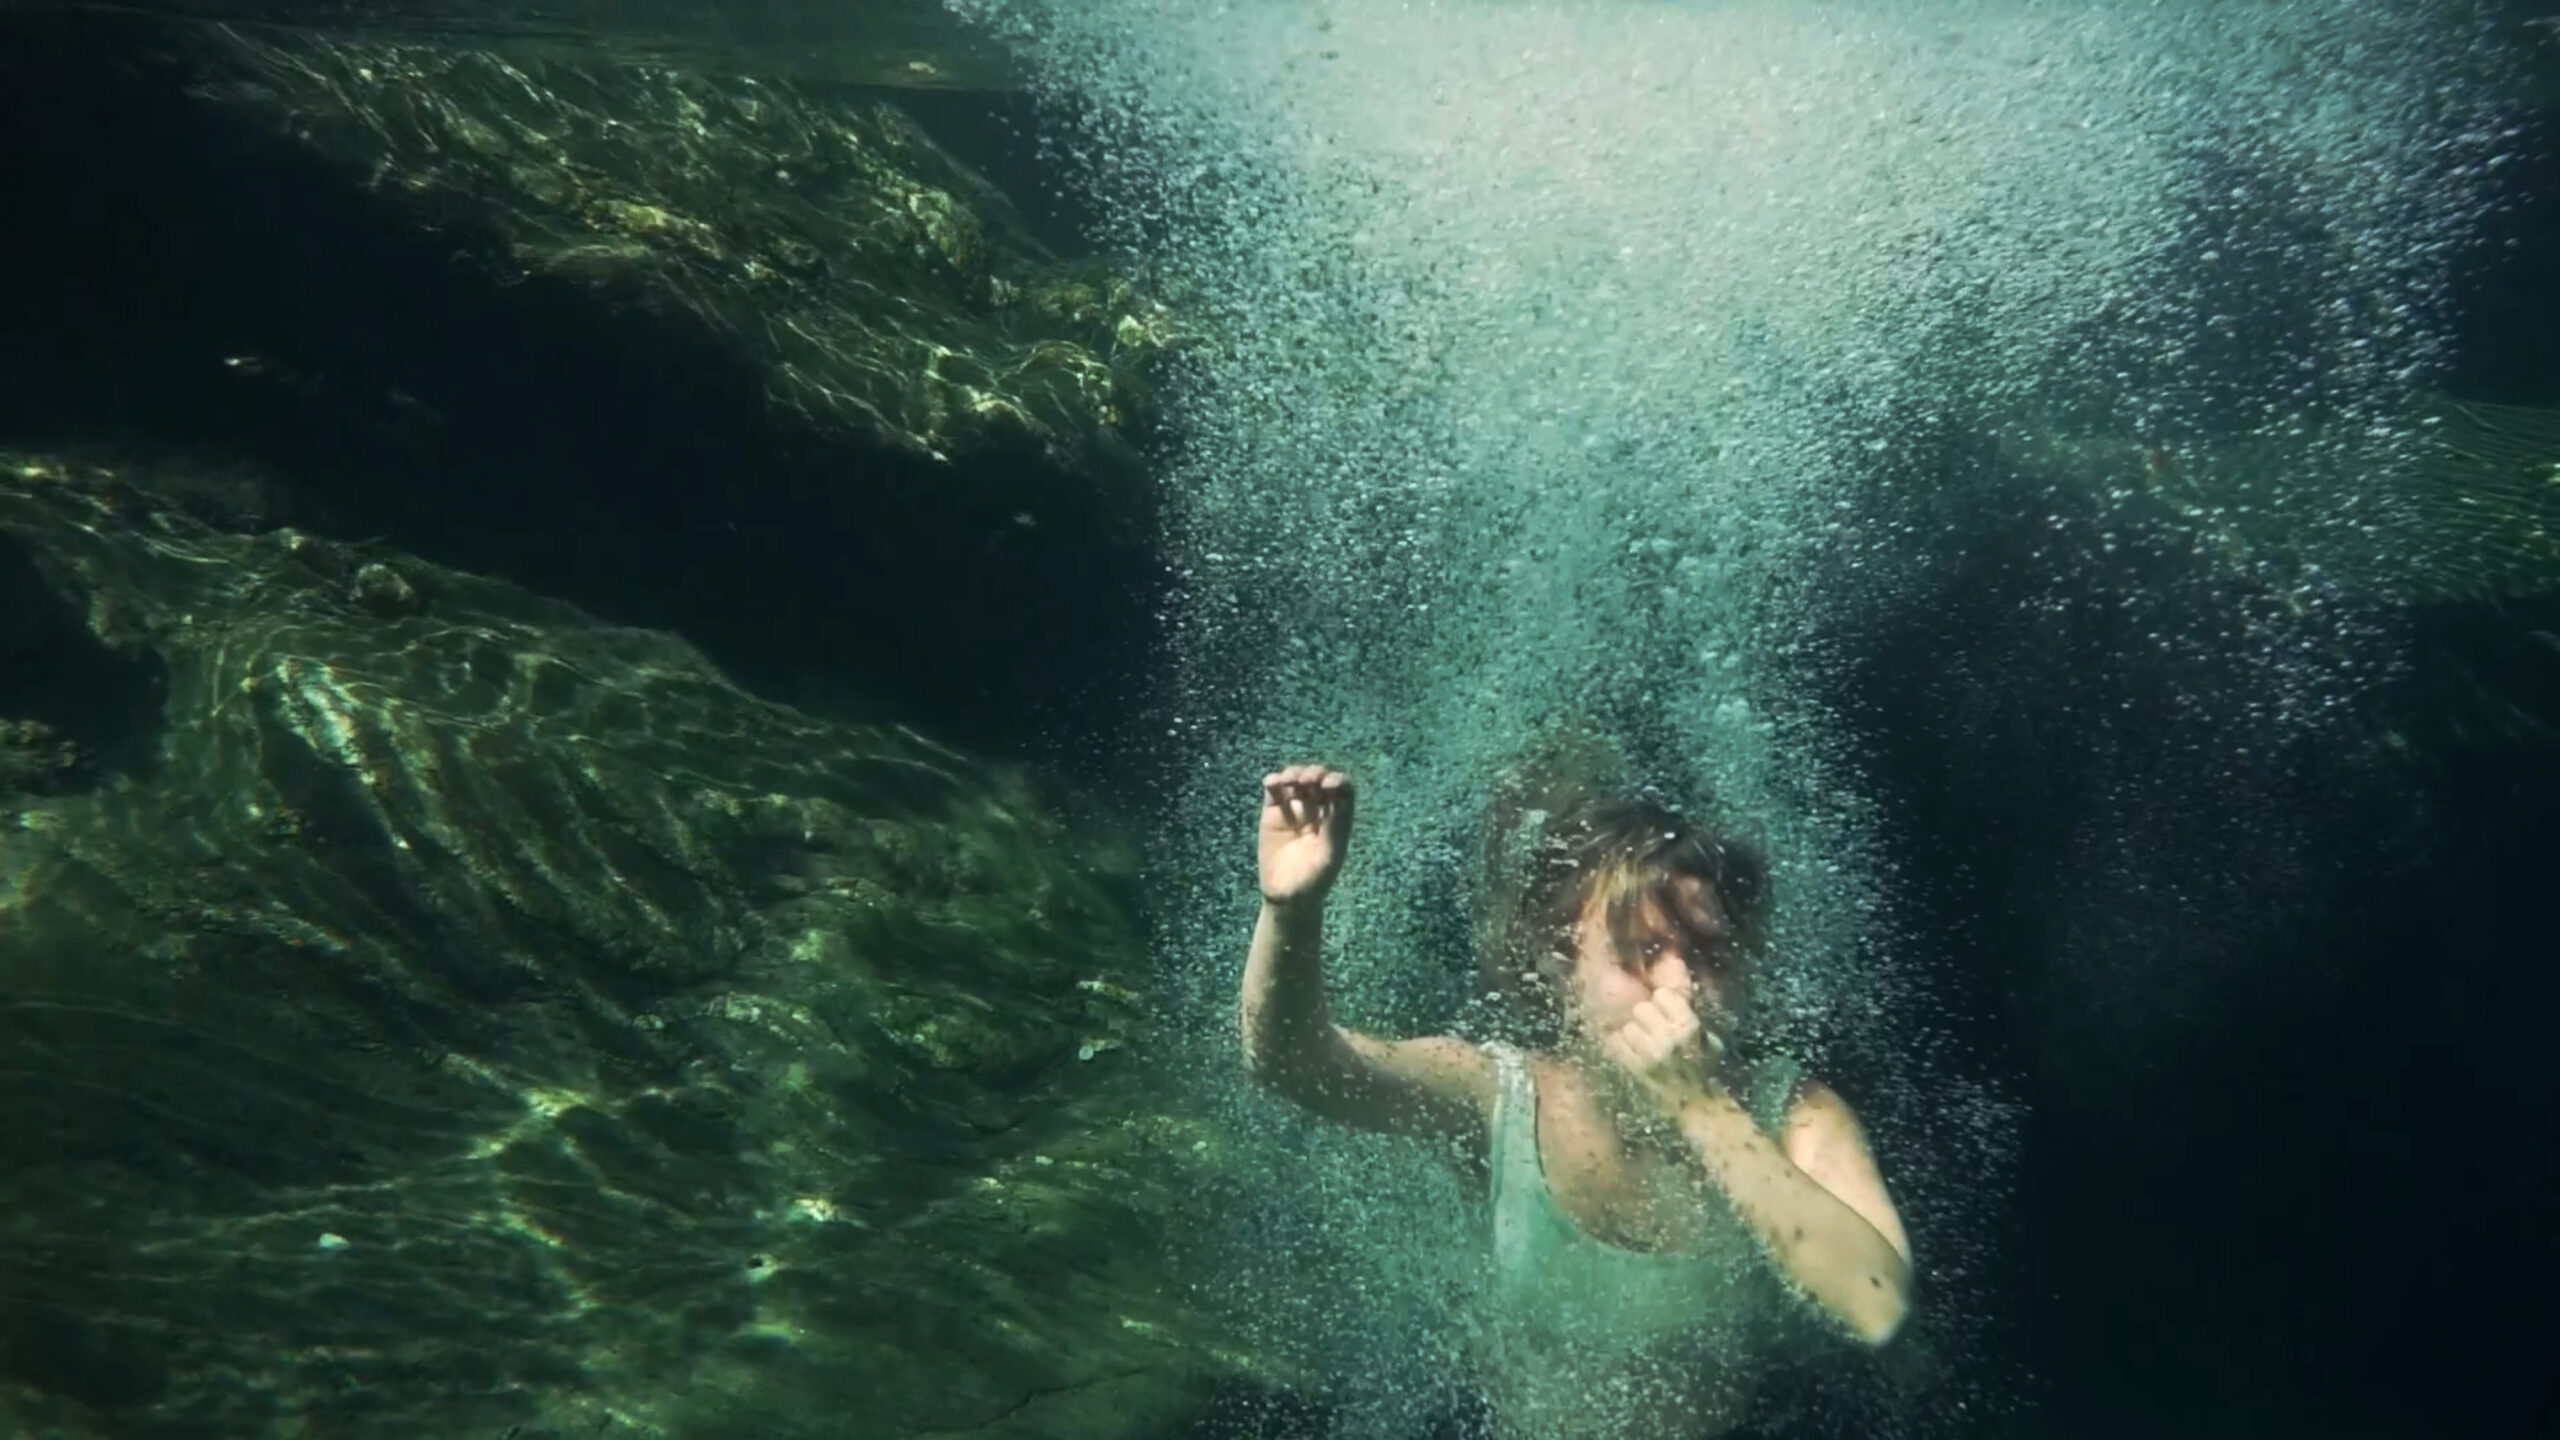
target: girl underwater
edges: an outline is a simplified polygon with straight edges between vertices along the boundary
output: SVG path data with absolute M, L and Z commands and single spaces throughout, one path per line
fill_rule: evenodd
M 1357 791 L 1344 773 L 1299 764 L 1264 777 L 1259 832 L 1260 912 L 1242 982 L 1242 1051 L 1252 1076 L 1290 1100 L 1338 1123 L 1435 1142 L 1490 1202 L 1496 1310 L 1478 1380 L 1501 1435 L 1522 1440 L 1705 1437 L 1742 1425 L 1774 1333 L 1807 1307 L 1871 1347 L 1889 1342 L 1908 1316 L 1914 1279 L 1909 1242 L 1853 1111 L 1838 1094 L 1782 1056 L 1740 1054 L 1752 961 L 1766 903 L 1766 870 L 1755 855 L 1654 799 L 1555 773 L 1508 786 L 1495 802 L 1474 935 L 1486 989 L 1508 1012 L 1510 1039 L 1480 1043 L 1444 1034 L 1391 1040 L 1338 1025 L 1328 1011 L 1322 954 L 1323 913 L 1351 840 Z

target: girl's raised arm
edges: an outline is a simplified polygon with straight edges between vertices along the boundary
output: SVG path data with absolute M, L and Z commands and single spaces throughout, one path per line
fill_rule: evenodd
M 1475 1047 L 1448 1036 L 1386 1041 L 1336 1025 L 1327 1008 L 1322 965 L 1323 906 L 1347 852 L 1356 798 L 1349 777 L 1323 766 L 1292 766 L 1266 777 L 1260 827 L 1260 866 L 1263 900 L 1244 975 L 1240 1018 L 1245 1061 L 1255 1077 L 1313 1112 L 1355 1127 L 1441 1141 L 1480 1162 L 1496 1087 L 1490 1059 Z

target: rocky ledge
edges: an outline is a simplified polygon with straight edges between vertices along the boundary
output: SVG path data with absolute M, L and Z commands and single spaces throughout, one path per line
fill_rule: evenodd
M 753 698 L 669 635 L 613 626 L 510 585 L 282 527 L 253 535 L 207 527 L 105 465 L 17 452 L 0 464 L 0 1021 L 10 1062 L 0 1074 L 0 1429 L 26 1436 L 1134 1435 L 1191 1411 L 1226 1361 L 1182 1302 L 1160 1241 L 1216 1145 L 1146 1085 L 1131 1049 L 1144 1024 L 1130 854 L 1067 825 L 1031 783 L 894 726 L 837 724 Z

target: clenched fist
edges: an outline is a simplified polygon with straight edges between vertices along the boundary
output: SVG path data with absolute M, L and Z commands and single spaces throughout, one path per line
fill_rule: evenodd
M 1602 1041 L 1603 1054 L 1623 1073 L 1668 1110 L 1707 1094 L 1725 1052 L 1722 1038 L 1702 1026 L 1685 989 L 1665 987 L 1635 1007 L 1629 1020 Z

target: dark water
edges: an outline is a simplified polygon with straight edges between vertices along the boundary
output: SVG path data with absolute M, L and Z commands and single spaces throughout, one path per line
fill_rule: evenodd
M 2205 580 L 2171 537 L 2116 544 L 2104 505 L 2075 512 L 2028 481 L 1977 491 L 1965 532 L 1910 560 L 1883 604 L 1811 614 L 1804 693 L 1834 720 L 1832 763 L 1860 785 L 1906 971 L 1924 976 L 1933 1042 L 2001 1085 L 2021 1114 L 1996 1188 L 1923 1206 L 1963 1223 L 1962 1414 L 1866 1380 L 1766 1432 L 2199 1437 L 2508 1435 L 2547 1420 L 2534 1294 L 2551 1261 L 2553 1085 L 2537 1057 L 2556 1001 L 2548 898 L 2560 797 L 2560 580 L 2501 597 L 2349 604 L 2360 682 L 2312 727 L 2234 701 L 2270 651 L 2229 638 L 2285 607 Z M 191 39 L 140 16 L 0 10 L 0 452 L 82 457 L 155 475 L 172 508 L 226 536 L 298 529 L 519 585 L 619 625 L 674 632 L 750 694 L 840 722 L 897 721 L 942 744 L 1034 767 L 1041 796 L 1100 832 L 1194 839 L 1161 795 L 1198 779 L 1162 724 L 1182 714 L 1187 554 L 1151 505 L 1080 505 L 1060 468 L 999 448 L 944 462 L 778 423 L 749 368 L 647 309 L 497 281 L 337 167 L 173 84 Z M 572 1337 L 508 1328 L 486 1343 L 542 1355 L 477 1376 L 495 1403 L 331 1409 L 308 1394 L 188 1415 L 189 1380 L 154 1330 L 206 1322 L 143 1284 L 92 1316 L 59 1280 L 82 1219 L 65 1211 L 10 1242 L 0 1282 L 0 1415 L 35 1435 L 541 1434 L 565 1410 L 507 1411 L 509 1390 L 607 1384 Z M 2429 321 L 2449 341 L 2436 386 L 2458 400 L 2560 405 L 2560 121 L 2525 111 Z M 96 773 L 145 777 L 154 765 L 127 754 L 171 683 L 91 633 L 23 534 L 0 559 L 0 721 L 36 720 L 82 744 Z M 825 1127 L 738 1079 L 684 1092 L 681 1059 L 594 1037 L 739 972 L 594 983 L 579 1022 L 469 1036 L 520 992 L 498 972 L 419 1004 L 420 1027 L 476 1056 L 589 1045 L 673 1095 L 760 1114 L 752 1139 L 694 1143 L 686 1104 L 633 1123 L 678 1153 L 752 1152 Z M 1015 202 L 1038 241 L 1062 254 L 1112 230 L 1108 188 L 1060 156 L 1108 129 L 1019 91 L 846 89 L 837 98 L 895 103 Z M 308 1167 L 356 1184 L 401 1147 L 278 1146 L 279 1162 L 168 1146 L 135 1100 L 131 1154 L 25 1126 L 5 1152 L 25 1195 L 62 1205 L 68 1166 L 187 1177 L 162 1193 L 245 1214 Z M 983 1047 L 988 1093 L 943 1114 L 927 1070 L 901 1071 L 877 1125 L 824 1133 L 849 1151 L 877 1142 L 900 1183 L 939 1197 L 948 1153 L 1031 1164 L 975 1106 L 1060 1088 L 1080 1031 Z M 749 1198 L 710 1221 L 669 1187 L 670 1234 L 713 1236 L 610 1295 L 615 1305 L 687 1316 L 683 1335 L 741 1333 L 752 1306 L 731 1257 L 774 1248 Z M 732 1392 L 787 1373 L 805 1404 L 706 1406 L 651 1430 L 615 1410 L 591 1433 L 869 1435 L 862 1382 L 820 1383 L 826 1350 L 722 1376 Z M 825 795 L 911 817 L 964 811 L 809 742 L 737 760 L 736 795 L 788 790 L 803 760 Z M 1259 1379 L 1147 1434 L 1322 1435 L 1352 1403 Z M 469 1311 L 413 1314 L 338 1292 L 321 1308 L 384 1345 L 414 1325 L 456 1376 L 474 1375 Z M 1150 912 L 1115 871 L 1072 903 L 1130 912 L 1075 936 L 1098 953 L 1147 925 L 1187 947 L 1189 914 Z M 93 1074 L 64 1029 L 19 1035 L 12 1105 Z M 82 958 L 39 953 L 23 928 L 0 973 L 13 1015 L 64 993 Z M 933 921 L 883 923 L 884 952 L 975 965 Z M 864 1309 L 813 1298 L 804 1320 L 895 1329 L 894 1267 Z M 351 928 L 435 935 L 384 878 Z M 636 1158 L 609 1170 L 620 1190 L 726 1183 Z M 716 1343 L 634 1349 L 671 1392 Z M 1876 1132 L 1885 1169 L 1950 1183 L 1899 1129 Z M 876 994 L 787 994 L 855 1031 Z M 1843 1046 L 1842 1088 L 1890 1084 L 1892 1059 Z M 820 1244 L 789 1283 L 824 1292 L 828 1266 L 879 1262 Z M 126 1039 L 93 1075 L 148 1099 Z M 390 1084 L 368 1054 L 331 1072 L 353 1097 Z M 676 923 L 727 936 L 728 912 L 667 901 Z M 1045 996 L 1078 959 L 1000 973 Z M 2159 632 L 2194 638 L 2145 669 L 2124 662 Z M 1123 1434 L 1086 1416 L 999 1433 Z M 283 1107 L 224 1143 L 316 1124 Z M 967 864 L 881 871 L 919 892 Z M 31 783 L 0 791 L 0 818 L 42 810 Z M 353 980 L 329 1016 L 385 1014 Z M 157 931 L 140 921 L 98 928 L 142 952 Z M 1950 433 L 1942 464 L 1998 466 Z M 775 866 L 823 890 L 831 858 Z M 297 1319 L 276 1344 L 320 1347 L 326 1332 Z M 222 1013 L 178 1013 L 220 1042 Z M 500 776 L 509 752 L 457 750 Z M 252 1349 L 257 1315 L 221 1314 Z M 1166 1238 L 1102 1226 L 1134 1251 Z M 462 1115 L 487 1098 L 420 1096 Z M 1198 983 L 1186 950 L 1165 988 Z M 786 845 L 779 824 L 733 845 Z M 505 932 L 539 956 L 542 926 Z M 2093 816 L 2127 828 L 2093 847 Z

